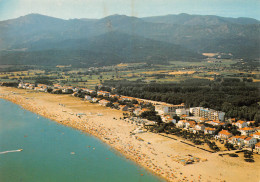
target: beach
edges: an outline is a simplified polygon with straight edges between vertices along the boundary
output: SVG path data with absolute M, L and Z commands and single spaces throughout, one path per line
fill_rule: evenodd
M 248 163 L 243 160 L 243 157 L 235 158 L 227 156 L 220 157 L 217 153 L 210 153 L 182 143 L 178 140 L 174 140 L 157 134 L 148 132 L 130 135 L 138 126 L 123 119 L 123 111 L 108 108 L 95 104 L 90 103 L 69 95 L 57 95 L 46 93 L 37 93 L 34 91 L 5 87 L 0 87 L 0 98 L 8 100 L 26 109 L 64 125 L 86 132 L 98 138 L 122 154 L 127 158 L 134 161 L 157 175 L 169 181 L 248 181 L 257 182 L 260 178 L 260 155 L 254 155 L 255 163 Z M 188 165 L 184 165 L 176 160 L 183 156 L 194 155 L 202 160 L 200 162 Z M 136 137 L 143 139 L 139 141 Z

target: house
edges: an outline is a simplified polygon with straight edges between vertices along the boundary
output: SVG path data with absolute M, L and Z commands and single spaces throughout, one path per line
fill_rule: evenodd
M 249 135 L 254 133 L 255 131 L 255 129 L 254 128 L 246 127 L 244 128 L 239 129 L 239 130 L 241 133 L 241 135 L 249 136 Z
M 240 120 L 236 122 L 235 125 L 239 128 L 243 128 L 248 126 L 247 122 L 245 121 Z
M 254 125 L 255 123 L 255 121 L 247 121 L 248 126 Z
M 139 115 L 143 113 L 143 112 L 150 111 L 150 110 L 146 108 L 140 109 L 142 108 L 135 108 L 133 111 L 134 114 Z
M 106 91 L 98 91 L 97 94 L 100 95 L 104 96 L 105 97 L 109 97 L 110 93 Z
M 54 89 L 58 89 L 61 88 L 61 85 L 57 84 L 55 84 L 53 85 Z
M 218 133 L 218 137 L 222 139 L 227 139 L 231 137 L 233 135 L 226 130 L 223 130 Z
M 68 88 L 69 87 L 63 87 L 62 89 L 62 93 L 65 94 L 69 94 L 73 93 L 73 90 Z
M 24 88 L 24 85 L 26 85 L 22 82 L 21 81 L 18 85 L 18 88 Z
M 39 84 L 36 86 L 43 88 L 43 87 L 47 87 L 47 85 L 43 84 Z
M 119 105 L 119 104 L 120 103 L 116 102 L 112 104 L 116 107 L 120 106 Z
M 28 84 L 30 85 L 26 86 L 26 89 L 33 90 L 34 90 L 35 85 L 33 84 Z
M 260 132 L 257 132 L 253 134 L 253 138 L 257 139 L 257 141 L 260 141 Z
M 110 94 L 109 97 L 112 98 L 118 98 L 120 96 L 118 95 L 114 95 Z
M 186 123 L 186 128 L 194 128 L 196 126 L 196 122 L 194 121 L 188 121 L 187 125 Z
M 251 137 L 247 137 L 244 141 L 246 147 L 250 147 L 250 148 L 254 146 L 257 142 L 257 140 L 256 139 Z
M 88 101 L 92 100 L 92 97 L 88 95 L 85 95 L 85 100 L 89 100 Z
M 179 120 L 176 126 L 180 128 L 186 128 L 187 129 L 191 127 L 195 127 L 196 123 L 195 121 L 180 120 Z
M 62 90 L 60 89 L 53 89 L 51 93 L 56 94 L 62 94 Z
M 245 142 L 244 142 L 247 137 L 245 136 L 233 136 L 229 138 L 228 141 L 230 143 L 234 145 L 236 145 L 240 147 L 243 147 L 245 144 Z
M 104 99 L 100 100 L 99 103 L 100 105 L 105 106 L 109 103 L 111 102 Z
M 168 123 L 172 123 L 176 124 L 176 120 L 171 117 L 170 115 L 165 115 L 167 116 L 163 116 L 161 117 L 163 122 Z
M 228 141 L 230 143 L 234 145 L 237 145 L 238 141 L 238 139 L 241 137 L 239 136 L 233 136 L 229 138 Z
M 122 96 L 120 97 L 122 101 L 131 101 L 135 99 L 132 97 Z
M 189 122 L 186 120 L 179 120 L 176 126 L 179 128 L 183 128 L 187 126 L 185 125 Z
M 92 97 L 92 102 L 98 102 L 99 100 L 99 99 L 94 97 L 93 99 Z
M 260 154 L 260 142 L 259 142 L 255 144 L 255 148 L 254 151 L 259 154 Z
M 204 118 L 200 117 L 198 121 L 199 122 L 203 123 L 204 122 L 208 121 L 209 119 L 208 118 Z
M 139 112 L 139 115 L 143 113 L 144 112 L 150 111 L 150 110 L 146 108 L 142 108 Z
M 34 90 L 36 91 L 40 91 L 41 87 L 35 87 Z
M 202 124 L 197 124 L 196 126 L 195 124 L 194 130 L 195 132 L 204 131 L 205 130 L 205 126 Z
M 26 89 L 30 84 L 31 83 L 24 83 L 22 88 Z
M 217 129 L 208 127 L 204 129 L 204 134 L 207 134 L 214 135 L 216 131 L 216 130 Z
M 88 93 L 93 94 L 91 93 L 96 93 L 96 91 L 90 89 L 84 88 L 82 90 Z
M 119 109 L 123 111 L 128 111 L 128 106 L 124 105 L 119 105 Z
M 137 108 L 135 109 L 134 109 L 133 113 L 136 115 L 140 115 L 141 111 L 141 108 Z
M 136 109 L 132 107 L 128 107 L 128 111 L 131 112 L 132 112 Z
M 134 107 L 137 108 L 141 108 L 141 105 L 137 104 L 134 104 Z
M 230 124 L 235 123 L 236 122 L 236 118 L 229 118 L 228 121 Z
M 166 121 L 167 123 L 171 123 L 176 124 L 176 119 L 174 119 L 170 117 L 171 118 L 167 118 Z
M 75 87 L 77 88 L 73 88 L 73 92 L 78 92 L 79 90 L 79 88 Z
M 205 122 L 208 124 L 212 124 L 210 125 L 217 126 L 221 124 L 221 122 L 219 121 L 214 120 L 212 121 Z

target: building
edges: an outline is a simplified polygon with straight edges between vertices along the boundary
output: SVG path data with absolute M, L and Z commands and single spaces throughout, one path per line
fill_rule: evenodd
M 124 105 L 119 105 L 119 109 L 123 111 L 128 111 L 128 106 Z
M 99 100 L 99 99 L 94 97 L 93 99 L 92 97 L 92 102 L 98 102 Z
M 187 120 L 179 120 L 176 126 L 179 128 L 183 128 L 186 127 L 186 126 L 188 122 Z
M 233 135 L 226 130 L 223 130 L 218 133 L 218 137 L 222 139 L 227 139 L 231 137 Z
M 188 121 L 187 125 L 186 123 L 186 128 L 194 128 L 196 126 L 196 122 L 194 121 Z
M 190 113 L 191 113 L 196 117 L 202 117 L 209 120 L 217 120 L 224 121 L 224 119 L 225 113 L 221 111 L 216 111 L 212 109 L 200 107 L 192 107 L 194 108 L 190 108 Z
M 235 125 L 239 128 L 243 128 L 248 126 L 247 122 L 245 121 L 240 120 L 236 122 Z
M 24 88 L 24 85 L 26 85 L 22 82 L 21 81 L 18 85 L 18 88 Z
M 176 109 L 176 111 L 175 111 L 177 116 L 181 116 L 184 115 L 189 116 L 189 109 L 185 109 L 184 108 L 180 109 Z
M 254 138 L 258 140 L 256 141 L 260 141 L 260 132 L 257 132 L 252 135 L 253 137 Z
M 196 124 L 194 128 L 195 132 L 204 131 L 205 130 L 205 126 L 202 124 L 197 124 L 197 126 Z
M 114 95 L 110 94 L 109 97 L 112 98 L 118 98 L 120 96 L 115 94 L 116 95 Z
M 110 104 L 110 102 L 104 99 L 103 99 L 99 101 L 99 104 L 103 106 L 106 106 L 109 102 Z
M 244 128 L 242 128 L 237 131 L 240 131 L 241 133 L 241 135 L 249 136 L 249 135 L 254 133 L 255 131 L 255 129 L 254 128 L 246 127 Z
M 204 108 L 201 107 L 194 107 L 190 108 L 190 113 L 195 116 L 200 117 L 200 110 Z
M 97 93 L 98 95 L 102 95 L 104 97 L 109 97 L 110 93 L 106 91 L 98 91 Z
M 248 126 L 254 125 L 255 123 L 255 121 L 247 121 Z
M 55 84 L 53 85 L 54 89 L 60 89 L 62 86 L 58 84 Z
M 204 134 L 207 134 L 214 135 L 216 131 L 216 130 L 217 129 L 208 127 L 204 129 Z
M 126 96 L 122 96 L 119 98 L 123 101 L 131 101 L 135 99 L 136 98 Z
M 255 144 L 255 148 L 254 151 L 259 154 L 260 154 L 260 142 L 259 142 Z
M 176 113 L 176 109 L 184 109 L 185 107 L 184 103 L 183 103 L 179 105 L 175 105 L 164 103 L 160 104 L 155 105 L 155 111 L 159 113 L 158 114 L 164 115 L 167 114 L 174 114 Z
M 228 141 L 230 143 L 234 145 L 236 145 L 240 147 L 243 147 L 245 144 L 245 139 L 248 137 L 244 136 L 233 136 L 229 138 Z
M 92 97 L 88 95 L 85 95 L 85 100 L 89 100 L 88 101 L 92 100 Z
M 244 141 L 246 147 L 250 147 L 250 148 L 254 146 L 257 142 L 257 140 L 256 139 L 251 137 L 247 137 Z
M 214 126 L 218 126 L 222 124 L 220 121 L 216 121 L 215 120 L 211 121 L 208 121 L 205 123 L 213 125 Z

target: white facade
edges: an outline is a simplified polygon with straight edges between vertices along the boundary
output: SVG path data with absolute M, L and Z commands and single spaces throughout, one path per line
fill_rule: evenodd
M 189 110 L 187 109 L 176 109 L 176 115 L 181 116 L 181 115 L 185 115 L 189 116 Z

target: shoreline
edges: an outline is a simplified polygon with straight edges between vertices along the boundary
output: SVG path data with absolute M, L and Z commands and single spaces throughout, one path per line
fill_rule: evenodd
M 27 90 L 5 87 L 0 87 L 0 97 L 20 106 L 25 109 L 61 124 L 65 125 L 94 136 L 112 148 L 121 155 L 159 177 L 167 181 L 237 181 L 238 178 L 241 181 L 258 181 L 260 178 L 257 172 L 260 168 L 258 164 L 260 164 L 260 156 L 255 156 L 257 161 L 253 164 L 244 163 L 244 161 L 231 158 L 222 158 L 215 154 L 210 154 L 193 148 L 150 132 L 139 134 L 132 136 L 129 134 L 138 126 L 119 119 L 122 115 L 122 111 L 115 110 L 94 104 L 91 104 L 74 97 L 67 95 L 55 95 L 44 93 L 31 92 Z M 198 157 L 208 159 L 208 161 L 185 166 L 173 160 L 175 156 L 191 154 Z M 250 175 L 256 175 L 249 179 L 240 176 L 246 171 Z M 86 113 L 86 116 L 78 117 L 74 113 Z M 135 136 L 141 137 L 145 141 L 138 141 Z M 226 171 L 228 169 L 235 174 L 230 174 Z M 59 106 L 60 102 L 67 106 Z M 224 164 L 227 169 L 222 169 Z M 97 116 L 100 112 L 103 116 Z M 148 140 L 152 144 L 147 144 Z
M 130 160 L 132 162 L 148 171 L 152 174 L 156 176 L 154 177 L 160 178 L 166 181 L 168 181 L 170 180 L 166 178 L 155 172 L 143 165 L 140 165 L 137 160 L 130 155 L 125 153 L 121 150 L 110 144 L 100 136 L 93 132 L 87 131 L 79 128 L 73 125 L 72 124 L 59 122 L 57 119 L 49 117 L 44 114 L 40 113 L 35 110 L 34 110 L 27 106 L 27 107 L 22 103 L 16 102 L 9 97 L 4 97 L 0 95 L 0 99 L 3 99 L 13 103 L 21 107 L 24 109 L 41 116 L 42 117 L 49 119 L 57 123 L 58 124 L 64 125 L 68 127 L 70 127 L 77 130 L 88 134 L 95 137 L 108 146 L 112 149 L 113 149 L 116 154 L 121 156 L 125 158 L 126 160 Z

